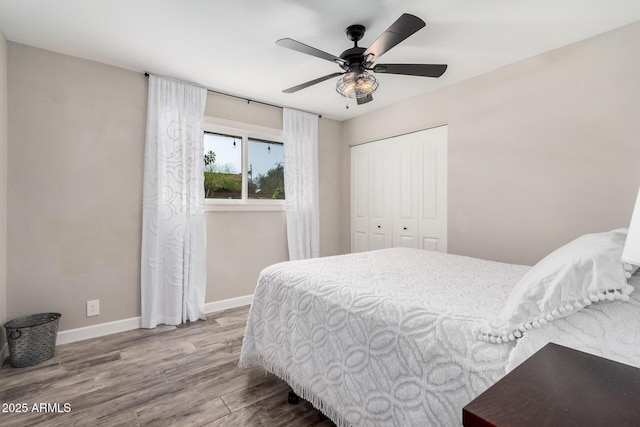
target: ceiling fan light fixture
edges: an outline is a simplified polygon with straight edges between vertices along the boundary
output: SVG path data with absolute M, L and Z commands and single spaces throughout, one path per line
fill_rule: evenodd
M 338 81 L 336 85 L 336 91 L 344 97 L 353 98 L 363 98 L 375 92 L 379 84 L 376 78 L 372 75 L 361 69 L 356 71 L 350 71 L 343 75 Z

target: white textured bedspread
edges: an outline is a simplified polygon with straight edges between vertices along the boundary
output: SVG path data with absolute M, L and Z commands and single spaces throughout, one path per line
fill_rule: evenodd
M 508 365 L 509 372 L 548 343 L 551 342 L 640 368 L 640 271 L 629 280 L 629 284 L 635 288 L 628 301 L 605 301 L 593 304 L 564 318 L 558 319 L 548 323 L 544 328 L 537 328 L 527 332 L 522 338 L 518 340 L 515 348 L 510 357 Z
M 297 394 L 309 401 L 328 416 L 339 426 L 394 426 L 461 425 L 462 407 L 503 376 L 513 343 L 498 345 L 478 341 L 472 334 L 474 323 L 501 308 L 513 286 L 529 267 L 506 264 L 428 251 L 400 248 L 277 264 L 267 268 L 261 273 L 249 316 L 240 359 L 240 367 L 259 365 L 288 382 Z

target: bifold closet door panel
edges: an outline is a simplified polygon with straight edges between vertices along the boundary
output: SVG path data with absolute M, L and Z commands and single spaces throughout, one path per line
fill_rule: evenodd
M 369 205 L 370 195 L 369 191 L 370 181 L 370 151 L 363 145 L 361 146 L 355 146 L 351 148 L 351 252 L 361 252 L 369 250 L 369 228 L 370 212 Z
M 370 156 L 369 192 L 370 196 L 370 210 L 369 233 L 370 239 L 369 244 L 370 250 L 382 249 L 392 247 L 393 225 L 393 194 L 396 183 L 395 153 L 392 145 L 385 141 L 379 141 L 369 144 Z
M 419 218 L 420 187 L 419 183 L 421 148 L 416 134 L 409 134 L 393 138 L 393 147 L 396 154 L 397 171 L 395 187 L 393 192 L 394 196 L 393 235 L 393 247 L 419 248 L 419 234 L 418 230 Z
M 419 141 L 421 147 L 420 190 L 421 198 L 419 206 L 419 245 L 421 249 L 433 250 L 446 253 L 447 247 L 447 126 L 443 126 L 418 133 Z

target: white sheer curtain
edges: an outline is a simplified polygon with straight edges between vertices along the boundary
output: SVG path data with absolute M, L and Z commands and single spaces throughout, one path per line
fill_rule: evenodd
M 319 201 L 318 178 L 318 116 L 284 107 L 283 114 L 284 152 L 284 168 L 287 232 L 289 255 L 291 260 L 305 259 L 319 256 Z
M 204 301 L 206 285 L 206 235 L 204 211 L 203 137 L 202 124 L 206 99 L 206 89 L 196 87 L 180 82 L 151 75 L 149 81 L 144 173 L 142 249 L 141 258 L 141 302 L 142 328 L 152 328 L 160 324 L 169 324 L 173 325 L 204 318 Z

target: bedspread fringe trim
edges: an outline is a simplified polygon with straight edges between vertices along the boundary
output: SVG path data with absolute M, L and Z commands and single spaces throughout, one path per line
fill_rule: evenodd
M 618 300 L 629 301 L 629 295 L 633 290 L 633 286 L 627 285 L 619 289 L 610 289 L 606 291 L 592 294 L 580 301 L 569 302 L 554 309 L 547 313 L 543 313 L 535 319 L 521 324 L 513 330 L 506 333 L 498 333 L 494 331 L 487 331 L 487 326 L 482 326 L 474 330 L 474 334 L 478 340 L 497 344 L 510 342 L 521 338 L 526 331 L 541 327 L 551 321 L 558 318 L 565 317 L 588 306 L 593 303 L 607 300 L 610 301 Z
M 240 368 L 248 368 L 254 366 L 261 366 L 268 372 L 276 376 L 286 382 L 298 396 L 307 401 L 315 408 L 321 412 L 334 422 L 337 427 L 351 427 L 351 424 L 345 419 L 330 405 L 325 402 L 309 389 L 299 384 L 294 380 L 291 377 L 285 369 L 275 364 L 264 359 L 261 355 L 255 354 L 250 354 L 240 358 L 239 365 Z

